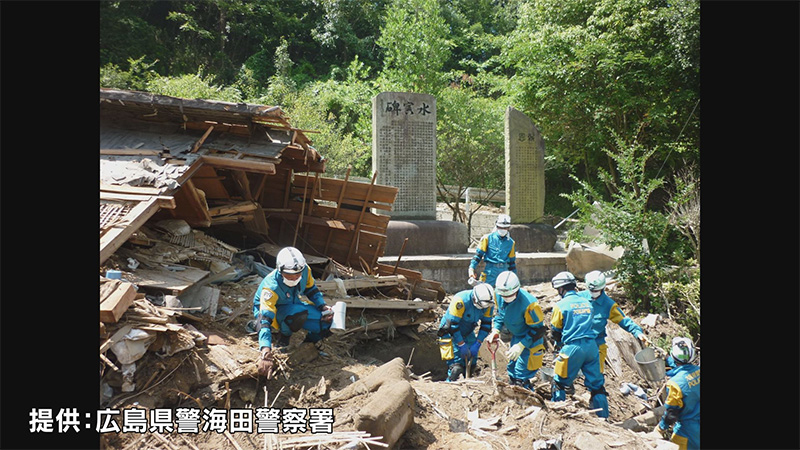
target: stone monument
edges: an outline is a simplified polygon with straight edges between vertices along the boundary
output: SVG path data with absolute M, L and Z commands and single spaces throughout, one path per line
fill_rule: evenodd
M 406 255 L 440 253 L 459 253 L 467 251 L 468 239 L 465 225 L 456 222 L 436 221 L 436 99 L 432 95 L 406 92 L 382 92 L 372 99 L 372 168 L 377 174 L 376 182 L 383 185 L 396 186 L 399 190 L 390 215 L 391 219 L 387 228 L 387 241 L 384 255 L 392 255 L 402 253 Z
M 544 169 L 544 140 L 539 130 L 527 115 L 509 105 L 505 114 L 505 157 L 506 213 L 511 217 L 512 225 L 510 232 L 516 243 L 516 252 L 531 252 L 552 251 L 557 238 L 556 230 L 550 225 L 535 222 L 542 220 L 544 215 L 545 186 Z

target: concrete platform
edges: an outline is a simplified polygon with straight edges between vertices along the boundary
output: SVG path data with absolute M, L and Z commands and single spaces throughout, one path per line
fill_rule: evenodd
M 443 287 L 448 294 L 453 294 L 471 287 L 467 283 L 469 262 L 474 255 L 474 250 L 468 253 L 458 254 L 410 255 L 401 257 L 399 266 L 421 272 L 424 279 L 441 282 Z M 566 252 L 542 252 L 538 253 L 517 253 L 516 259 L 517 273 L 523 286 L 551 280 L 554 275 L 561 271 L 567 270 L 566 263 Z M 384 256 L 379 258 L 378 262 L 394 266 L 397 262 L 397 256 Z M 477 268 L 482 269 L 483 261 Z

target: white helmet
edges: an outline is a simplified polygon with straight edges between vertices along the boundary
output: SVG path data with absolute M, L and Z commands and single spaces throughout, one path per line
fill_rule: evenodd
M 302 253 L 297 249 L 293 247 L 286 247 L 278 252 L 276 260 L 277 269 L 282 273 L 296 274 L 302 272 L 306 267 L 306 261 Z
M 497 219 L 496 222 L 496 227 L 501 228 L 509 228 L 511 225 L 511 220 L 509 215 L 505 214 L 500 214 Z
M 567 271 L 563 271 L 554 276 L 551 281 L 553 288 L 558 288 L 567 285 L 572 284 L 576 284 L 576 280 L 573 274 Z
M 473 302 L 474 306 L 479 309 L 483 309 L 487 308 L 493 304 L 495 296 L 494 294 L 494 290 L 490 284 L 484 283 L 480 283 L 473 288 L 471 297 Z
M 585 280 L 587 288 L 591 291 L 598 291 L 604 289 L 606 285 L 606 280 L 605 275 L 600 271 L 596 270 L 590 272 L 585 275 Z
M 495 291 L 505 300 L 509 297 L 515 297 L 520 287 L 520 282 L 518 277 L 513 271 L 504 271 L 498 275 L 495 284 Z
M 689 338 L 681 337 L 677 337 L 672 339 L 672 345 L 670 354 L 677 364 L 685 364 L 694 359 L 695 353 L 693 342 Z

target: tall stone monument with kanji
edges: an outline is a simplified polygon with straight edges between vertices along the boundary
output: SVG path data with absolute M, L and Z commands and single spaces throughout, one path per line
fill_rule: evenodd
M 426 94 L 399 92 L 383 92 L 373 98 L 373 151 L 372 166 L 373 172 L 377 171 L 377 183 L 398 187 L 399 191 L 390 215 L 393 219 L 434 220 L 436 215 L 436 101 L 433 96 Z
M 376 182 L 383 185 L 396 186 L 399 190 L 390 215 L 391 219 L 387 231 L 386 255 L 397 254 L 407 237 L 407 245 L 403 250 L 404 254 L 453 253 L 465 251 L 469 242 L 465 225 L 456 222 L 436 221 L 436 99 L 432 95 L 406 92 L 382 92 L 372 99 L 372 165 L 373 173 L 377 172 Z

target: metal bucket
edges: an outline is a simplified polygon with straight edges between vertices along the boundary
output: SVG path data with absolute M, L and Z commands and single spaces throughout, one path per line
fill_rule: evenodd
M 635 354 L 635 359 L 645 379 L 656 382 L 663 380 L 665 376 L 665 361 L 655 356 L 655 351 L 650 347 L 646 347 Z
M 552 382 L 554 377 L 554 369 L 546 367 L 542 367 L 541 369 L 540 367 L 538 374 L 540 379 L 545 382 Z

